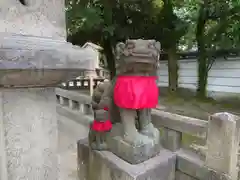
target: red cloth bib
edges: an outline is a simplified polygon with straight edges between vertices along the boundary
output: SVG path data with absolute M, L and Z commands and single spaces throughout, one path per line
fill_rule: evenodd
M 158 88 L 156 82 L 157 77 L 153 76 L 121 76 L 117 77 L 116 82 L 114 89 L 114 100 L 116 105 L 121 108 L 132 109 L 157 108 L 156 107 L 158 103 Z
M 110 109 L 107 107 L 102 108 L 106 111 L 108 111 Z
M 106 132 L 111 130 L 112 128 L 112 124 L 110 120 L 108 120 L 101 122 L 94 120 L 91 128 L 95 131 L 98 132 Z M 106 111 L 110 110 L 107 108 L 109 107 L 107 107 L 102 108 Z
M 112 124 L 110 120 L 108 120 L 101 122 L 94 120 L 92 125 L 92 129 L 97 132 L 106 132 L 111 130 L 112 128 Z

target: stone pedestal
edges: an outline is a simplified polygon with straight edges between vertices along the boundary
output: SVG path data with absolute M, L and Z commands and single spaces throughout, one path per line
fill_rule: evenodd
M 145 161 L 159 154 L 161 148 L 160 144 L 160 140 L 159 137 L 155 139 L 151 139 L 149 138 L 150 141 L 141 145 L 135 146 L 132 145 L 123 140 L 123 136 L 122 131 L 123 133 L 123 128 L 122 124 L 118 123 L 117 123 L 115 124 L 114 124 L 110 134 L 107 139 L 107 143 L 109 150 L 124 160 L 132 164 L 137 164 Z
M 121 159 L 112 153 L 108 151 L 90 151 L 89 149 L 87 139 L 78 141 L 78 168 L 80 180 L 86 179 L 87 180 L 147 180 L 175 180 L 175 171 L 176 155 L 168 150 L 163 149 L 160 154 L 142 163 L 135 165 L 130 164 L 127 162 Z
M 5 148 L 5 156 L 2 156 L 2 169 L 5 173 L 1 179 L 15 180 L 19 179 L 40 180 L 54 180 L 58 179 L 57 170 L 58 172 L 57 143 L 58 142 L 57 135 L 56 102 L 55 97 L 55 92 L 54 88 L 24 88 L 20 89 L 1 89 L 0 106 L 1 106 L 0 113 L 1 115 L 0 120 L 2 125 L 1 129 L 3 132 L 2 143 L 6 147 L 0 147 L 3 152 Z

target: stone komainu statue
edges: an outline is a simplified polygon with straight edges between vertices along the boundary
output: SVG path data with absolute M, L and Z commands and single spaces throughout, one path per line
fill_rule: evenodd
M 104 106 L 105 107 L 100 107 L 99 104 L 101 100 L 102 95 L 106 89 L 110 86 L 110 82 L 109 81 L 105 81 L 98 84 L 97 88 L 95 88 L 92 98 L 92 107 L 94 114 L 94 120 L 92 124 L 91 122 L 89 133 L 89 140 L 90 146 L 92 149 L 101 150 L 105 150 L 107 149 L 106 138 L 107 133 L 111 130 L 112 126 L 112 123 L 110 122 L 108 110 L 108 105 Z M 108 103 L 103 103 L 106 104 Z
M 155 108 L 158 103 L 158 88 L 156 82 L 156 73 L 160 52 L 160 43 L 153 40 L 143 40 L 139 39 L 137 40 L 127 40 L 125 44 L 121 43 L 117 44 L 116 51 L 116 56 L 117 76 L 110 82 L 105 82 L 98 85 L 93 94 L 92 101 L 93 108 L 95 112 L 107 108 L 109 117 L 104 119 L 110 119 L 113 124 L 119 122 L 123 125 L 123 140 L 132 145 L 137 146 L 144 144 L 150 141 L 150 140 L 159 141 L 159 131 L 155 128 L 151 122 L 151 108 Z M 92 148 L 100 150 L 107 146 L 105 144 L 99 137 L 95 137 L 100 135 L 93 133 L 93 129 L 90 130 L 90 135 L 94 134 L 89 143 Z M 95 118 L 96 120 L 97 116 L 103 116 L 96 113 Z

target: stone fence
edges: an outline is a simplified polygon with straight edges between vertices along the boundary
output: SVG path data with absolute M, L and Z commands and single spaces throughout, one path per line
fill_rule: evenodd
M 152 119 L 155 126 L 161 130 L 161 139 L 163 148 L 167 149 L 176 154 L 177 160 L 176 159 L 175 180 L 181 180 L 237 180 L 238 172 L 238 165 L 239 133 L 239 117 L 233 115 L 228 113 L 218 113 L 210 116 L 208 121 L 183 116 L 154 109 L 152 112 Z M 57 106 L 57 112 L 62 115 L 83 125 L 88 126 L 93 119 L 93 114 L 90 103 L 92 98 L 83 90 L 75 91 L 70 91 L 66 89 L 57 88 L 56 93 L 58 105 Z M 184 145 L 188 143 L 188 147 Z M 78 87 L 77 89 L 82 89 Z
M 90 79 L 88 78 L 81 78 L 79 79 L 74 79 L 69 81 L 65 83 L 60 84 L 59 87 L 64 89 L 73 90 L 80 90 L 78 89 L 85 90 L 83 89 L 88 90 L 90 89 Z M 104 81 L 104 78 L 98 77 L 99 78 L 94 78 L 93 81 L 93 87 L 95 88 L 99 82 L 100 82 Z

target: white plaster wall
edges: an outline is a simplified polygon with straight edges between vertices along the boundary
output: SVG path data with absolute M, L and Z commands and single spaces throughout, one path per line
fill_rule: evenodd
M 65 0 L 25 0 L 28 4 L 28 6 L 25 6 L 20 3 L 19 0 L 0 0 L 0 33 L 5 33 L 5 32 L 9 33 L 35 36 L 39 36 L 51 38 L 56 39 L 66 39 L 65 15 Z
M 221 93 L 225 92 L 226 93 L 240 93 L 240 58 L 228 58 L 227 60 L 221 59 L 217 59 L 212 66 L 212 67 L 209 72 L 207 90 L 208 92 L 211 97 L 211 93 L 217 92 Z M 197 64 L 196 60 L 192 59 L 188 59 L 186 60 L 180 60 L 179 63 L 179 87 L 193 89 L 191 90 L 196 90 L 197 84 Z M 158 85 L 162 87 L 167 87 L 168 85 L 168 76 L 167 61 L 161 61 L 159 73 L 158 71 L 159 78 L 159 82 Z

